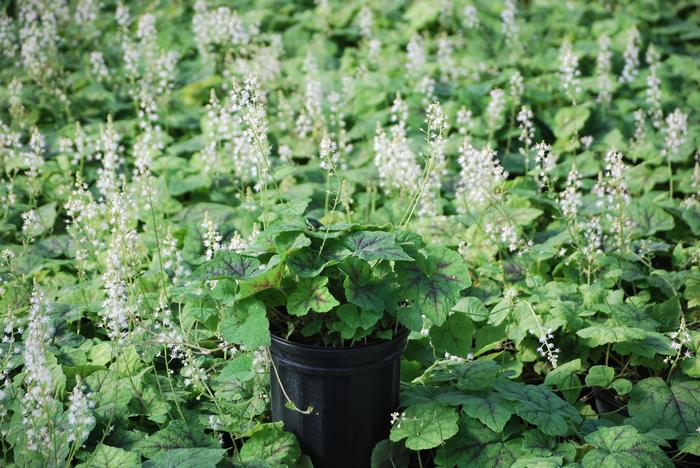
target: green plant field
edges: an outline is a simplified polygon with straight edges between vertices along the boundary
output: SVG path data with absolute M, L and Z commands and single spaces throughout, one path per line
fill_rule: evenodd
M 551 0 L 203 1 L 19 0 L 2 2 L 0 17 L 0 346 L 0 437 L 3 466 L 160 467 L 313 466 L 294 436 L 270 418 L 270 331 L 313 344 L 342 347 L 388 338 L 400 327 L 412 331 L 401 365 L 401 409 L 385 418 L 392 424 L 389 438 L 375 446 L 372 467 L 639 467 L 700 466 L 700 130 L 700 4 L 695 0 Z

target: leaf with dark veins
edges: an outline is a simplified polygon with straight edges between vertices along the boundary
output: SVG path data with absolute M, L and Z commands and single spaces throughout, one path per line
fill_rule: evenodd
M 234 252 L 226 251 L 221 251 L 216 253 L 213 259 L 206 262 L 198 267 L 193 274 L 191 279 L 198 280 L 215 280 L 227 278 L 238 280 L 250 279 L 260 272 L 259 268 L 260 264 L 256 258 L 241 255 Z
M 305 315 L 311 310 L 320 313 L 328 312 L 334 307 L 340 304 L 332 295 L 326 286 L 328 282 L 328 277 L 321 276 L 311 279 L 301 279 L 295 292 L 289 295 L 287 306 L 287 310 L 291 315 L 300 316 Z
M 384 260 L 407 261 L 413 260 L 410 256 L 406 254 L 396 240 L 393 234 L 381 231 L 360 231 L 347 234 L 342 241 L 343 246 L 350 250 L 351 254 L 367 261 L 384 259 Z
M 426 255 L 419 255 L 416 259 L 415 263 L 397 264 L 396 268 L 401 286 L 407 292 L 408 297 L 422 313 L 436 325 L 443 325 L 452 308 L 460 298 L 460 291 L 470 286 L 471 282 L 468 271 L 461 256 L 457 253 L 447 248 L 438 247 L 426 249 Z
M 653 429 L 667 429 L 675 432 L 680 435 L 693 434 L 700 425 L 700 381 L 694 380 L 672 382 L 670 386 L 662 379 L 657 377 L 653 377 L 639 381 L 631 391 L 628 409 L 631 418 L 626 421 L 641 431 L 647 431 Z

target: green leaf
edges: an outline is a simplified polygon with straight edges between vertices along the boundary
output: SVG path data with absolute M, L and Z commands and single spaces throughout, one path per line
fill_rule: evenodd
M 294 199 L 287 202 L 276 205 L 272 207 L 272 211 L 281 215 L 286 216 L 290 216 L 294 217 L 303 215 L 312 199 L 305 197 L 301 197 L 303 198 Z
M 226 341 L 253 349 L 270 345 L 269 321 L 268 321 L 264 304 L 260 301 L 255 299 L 247 299 L 237 303 L 236 308 L 235 317 L 223 320 L 220 325 L 222 335 Z
M 653 202 L 645 200 L 640 200 L 632 203 L 628 208 L 630 216 L 634 222 L 633 232 L 636 236 L 643 237 L 650 236 L 659 231 L 667 231 L 673 229 L 675 224 L 672 216 L 668 213 L 660 206 Z
M 610 384 L 609 388 L 613 389 L 620 395 L 626 395 L 632 390 L 633 386 L 632 382 L 626 379 L 616 379 Z
M 214 280 L 228 278 L 238 280 L 242 280 L 251 278 L 260 272 L 259 268 L 260 264 L 256 258 L 241 255 L 234 252 L 226 251 L 220 251 L 215 253 L 214 257 L 210 260 L 199 266 L 192 275 L 191 279 L 196 280 Z
M 23 233 L 30 237 L 38 237 L 52 229 L 54 225 L 57 215 L 56 208 L 57 204 L 54 202 L 50 202 L 36 209 L 35 212 L 38 217 L 39 221 L 38 223 L 30 223 L 27 230 Z
M 311 310 L 320 313 L 327 312 L 336 306 L 340 304 L 332 295 L 326 286 L 328 282 L 328 277 L 321 276 L 311 279 L 301 279 L 297 286 L 297 290 L 288 296 L 287 311 L 292 315 L 301 316 L 305 315 Z
M 381 440 L 373 449 L 371 457 L 371 468 L 407 468 L 409 465 L 409 451 L 405 448 L 403 444 L 393 443 L 388 440 Z
M 583 367 L 580 359 L 579 358 L 559 365 L 547 374 L 545 378 L 545 384 L 561 387 L 570 375 L 582 371 Z
M 464 357 L 471 351 L 472 343 L 472 335 L 474 331 L 474 327 L 470 319 L 465 315 L 461 313 L 455 313 L 446 319 L 444 324 L 438 327 L 431 327 L 430 334 L 431 341 L 438 355 L 442 355 L 446 352 L 455 355 Z
M 597 325 L 578 330 L 577 335 L 584 339 L 587 346 L 592 347 L 601 346 L 606 344 L 639 340 L 644 339 L 646 335 L 645 330 L 629 327 L 608 327 L 601 325 Z
M 700 209 L 692 207 L 688 207 L 681 211 L 681 216 L 685 222 L 689 225 L 693 234 L 700 237 Z
M 582 463 L 583 468 L 624 468 L 653 467 L 673 467 L 673 464 L 659 447 L 648 438 L 639 433 L 633 426 L 615 426 L 613 427 L 602 427 L 585 437 L 586 442 L 594 446 L 593 450 L 588 451 L 583 458 Z
M 583 367 L 579 358 L 559 365 L 547 374 L 545 381 L 545 385 L 555 385 L 569 403 L 573 403 L 577 400 L 580 394 L 580 379 L 576 374 L 582 371 Z
M 434 382 L 455 381 L 457 388 L 468 391 L 489 389 L 499 377 L 501 370 L 500 366 L 494 361 L 490 359 L 481 359 L 471 362 L 465 362 L 450 366 L 445 370 L 441 369 L 435 370 L 430 374 L 430 380 Z
M 141 466 L 140 456 L 136 453 L 127 451 L 123 449 L 109 446 L 104 444 L 99 444 L 94 451 L 87 462 L 77 466 L 81 468 L 129 468 Z
M 360 308 L 378 312 L 383 312 L 385 307 L 384 299 L 385 291 L 385 286 L 382 281 L 373 281 L 372 270 L 369 264 L 365 261 L 354 257 L 350 257 L 345 260 L 342 265 L 342 269 L 346 276 L 343 283 L 346 299 Z
M 692 308 L 700 306 L 700 274 L 695 274 L 691 276 L 686 280 L 685 287 L 684 297 L 688 302 L 688 307 Z
M 293 464 L 301 455 L 301 450 L 294 434 L 283 430 L 281 423 L 273 423 L 271 424 L 264 424 L 261 429 L 256 430 L 248 440 L 247 439 L 240 451 L 240 457 L 243 462 L 263 461 L 276 466 Z
M 597 365 L 590 368 L 585 380 L 586 385 L 590 387 L 596 386 L 606 388 L 612 383 L 615 374 L 615 370 L 611 367 L 603 365 Z
M 276 236 L 274 241 L 278 253 L 282 255 L 287 255 L 311 245 L 311 240 L 303 234 L 293 231 L 288 231 L 280 233 Z
M 557 111 L 553 128 L 555 135 L 560 139 L 568 139 L 576 135 L 584 126 L 590 115 L 590 110 L 583 106 L 578 106 L 576 107 L 567 107 L 561 108 Z
M 444 447 L 437 450 L 435 461 L 436 466 L 441 467 L 479 468 L 483 467 L 496 468 L 509 468 L 520 456 L 524 454 L 521 447 L 522 443 L 521 439 L 509 440 L 503 434 L 492 431 L 475 419 L 466 418 L 461 422 L 458 435 L 448 440 Z
M 426 250 L 426 256 L 419 255 L 415 263 L 399 263 L 396 267 L 400 283 L 418 310 L 436 325 L 442 325 L 459 298 L 461 290 L 471 286 L 471 281 L 468 271 L 460 255 L 453 251 L 446 248 L 431 248 Z
M 226 454 L 226 450 L 219 448 L 177 448 L 159 454 L 143 464 L 143 468 L 208 468 L 216 466 L 223 459 Z
M 204 427 L 195 419 L 190 419 L 186 421 L 179 419 L 174 419 L 165 428 L 160 430 L 140 441 L 135 445 L 135 449 L 147 458 L 152 458 L 175 449 L 190 448 L 219 448 L 218 440 L 204 433 Z
M 381 231 L 358 231 L 346 235 L 342 240 L 343 246 L 350 250 L 351 254 L 362 259 L 367 261 L 384 259 L 384 260 L 407 261 L 412 261 L 413 259 L 405 253 L 396 240 L 393 234 Z
M 249 353 L 236 356 L 228 362 L 217 377 L 218 380 L 229 382 L 231 381 L 240 382 L 244 382 L 253 378 L 254 374 L 252 368 L 252 357 Z
M 277 256 L 273 256 L 264 270 L 261 270 L 259 274 L 255 275 L 246 280 L 241 280 L 239 283 L 238 299 L 245 299 L 262 291 L 279 287 L 285 272 L 285 263 Z
M 510 419 L 514 411 L 513 404 L 498 394 L 494 394 L 484 397 L 463 394 L 458 398 L 450 398 L 452 402 L 459 402 L 462 407 L 463 412 L 470 417 L 475 418 L 492 430 L 496 432 L 502 432 L 506 424 Z
M 314 252 L 307 250 L 302 250 L 294 253 L 288 257 L 287 264 L 291 272 L 302 278 L 312 278 L 318 276 L 326 266 L 335 263 L 335 261 L 328 261 L 322 257 L 320 257 Z
M 663 379 L 656 377 L 651 377 L 638 382 L 631 391 L 628 407 L 631 418 L 626 421 L 643 432 L 655 429 L 668 429 L 679 435 L 692 434 L 700 425 L 700 381 L 693 380 L 672 382 L 669 387 Z
M 490 316 L 490 312 L 479 298 L 469 296 L 467 297 L 462 297 L 454 306 L 452 310 L 466 314 L 472 321 L 477 322 L 485 321 Z
M 409 406 L 399 422 L 394 423 L 390 433 L 390 441 L 397 442 L 406 438 L 406 447 L 414 451 L 429 449 L 439 446 L 446 440 L 455 435 L 458 431 L 457 423 L 459 418 L 455 409 L 435 402 L 431 402 Z
M 563 436 L 569 433 L 568 423 L 580 423 L 581 417 L 574 407 L 560 398 L 549 389 L 543 386 L 525 385 L 512 382 L 501 382 L 494 386 L 495 390 L 506 399 L 515 403 L 515 413 L 526 421 L 538 427 L 544 434 L 556 436 Z
M 337 308 L 336 312 L 343 323 L 353 330 L 362 329 L 368 329 L 376 324 L 382 317 L 382 313 L 374 312 L 370 310 L 360 309 L 353 304 L 343 304 Z M 352 337 L 343 337 L 346 339 L 350 339 Z

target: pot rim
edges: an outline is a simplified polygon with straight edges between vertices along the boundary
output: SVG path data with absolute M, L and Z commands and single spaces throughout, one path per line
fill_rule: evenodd
M 272 335 L 270 350 L 273 359 L 279 366 L 289 368 L 302 373 L 332 375 L 343 375 L 366 371 L 386 365 L 402 354 L 406 346 L 409 330 L 405 329 L 395 335 L 391 340 L 344 348 L 328 348 L 294 343 Z
M 344 347 L 325 347 L 300 343 L 282 338 L 271 332 L 270 334 L 272 342 L 286 346 L 305 349 L 322 352 L 340 352 L 385 345 L 392 343 L 398 340 L 403 340 L 404 336 L 408 336 L 411 331 L 406 328 L 402 328 L 389 340 L 377 341 L 370 343 Z

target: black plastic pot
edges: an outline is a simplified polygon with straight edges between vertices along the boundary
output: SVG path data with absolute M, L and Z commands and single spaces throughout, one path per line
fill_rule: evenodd
M 271 350 L 273 365 L 270 371 L 272 418 L 276 421 L 283 420 L 286 429 L 296 435 L 305 454 L 309 455 L 316 468 L 369 467 L 372 450 L 377 442 L 387 438 L 390 430 L 390 414 L 397 409 L 399 402 L 399 380 L 401 355 L 406 345 L 408 333 L 406 330 L 390 341 L 347 348 L 324 348 L 297 344 L 272 335 Z M 304 414 L 287 408 L 284 391 L 298 409 L 303 410 L 313 406 L 312 414 Z

